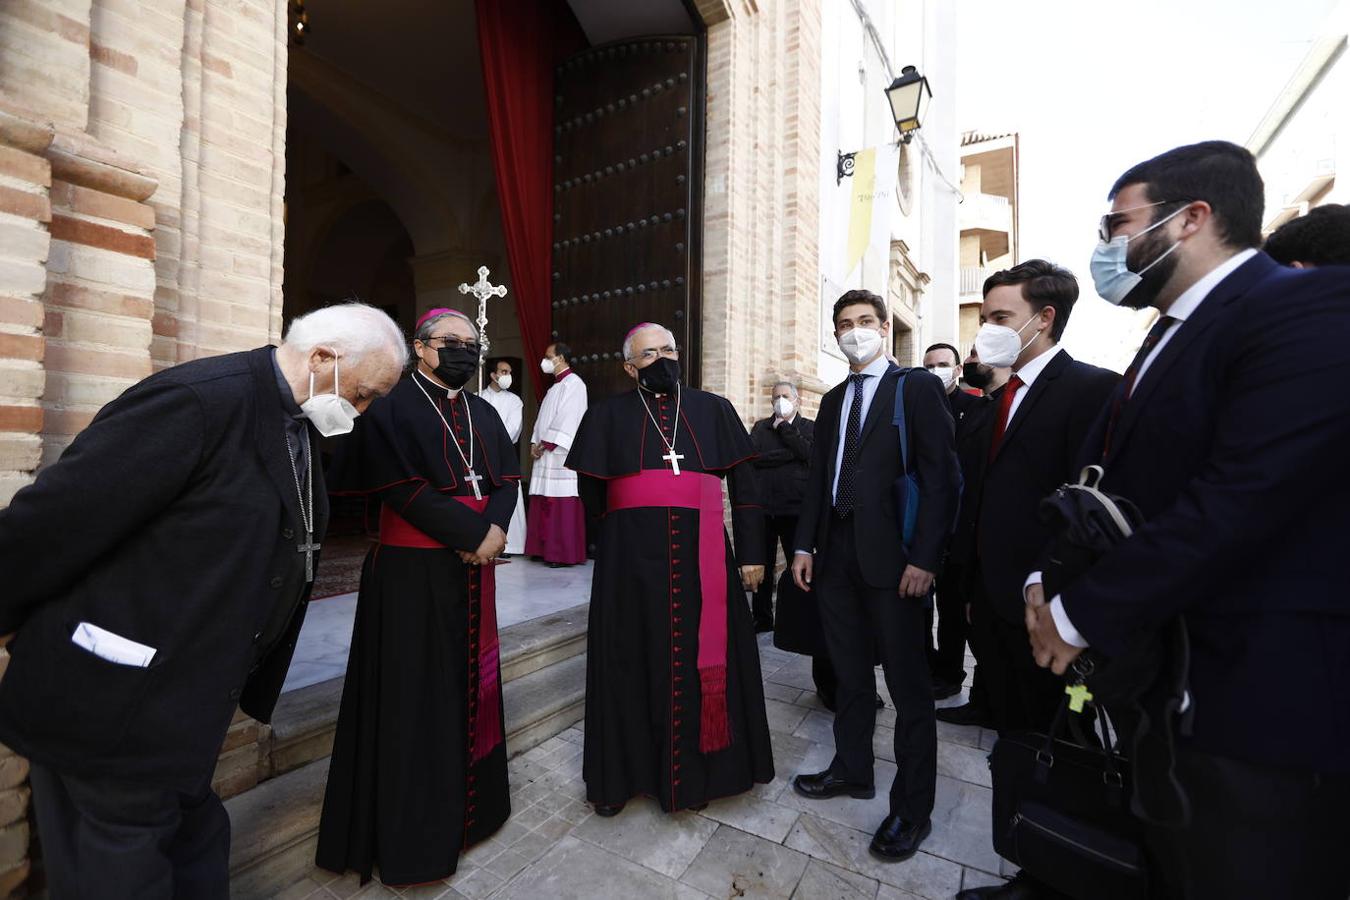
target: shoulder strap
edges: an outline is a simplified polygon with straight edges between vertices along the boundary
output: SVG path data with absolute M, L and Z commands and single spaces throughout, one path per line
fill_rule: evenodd
M 893 422 L 898 431 L 901 450 L 902 471 L 908 472 L 908 443 L 904 399 L 904 390 L 905 380 L 910 372 L 911 368 L 905 368 L 900 370 L 896 385 Z

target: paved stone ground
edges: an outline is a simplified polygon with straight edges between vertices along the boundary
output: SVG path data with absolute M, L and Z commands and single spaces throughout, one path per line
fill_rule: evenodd
M 613 819 L 596 818 L 585 803 L 581 775 L 583 730 L 575 727 L 510 762 L 513 817 L 494 838 L 462 855 L 459 872 L 445 883 L 397 891 L 372 882 L 362 889 L 354 877 L 336 878 L 318 869 L 281 895 L 285 900 L 394 897 L 515 900 L 623 898 L 695 900 L 710 898 L 797 898 L 804 900 L 914 900 L 946 900 L 965 887 L 998 883 L 1000 874 L 1012 874 L 989 845 L 991 795 L 986 754 L 994 739 L 993 732 L 939 723 L 938 781 L 932 833 L 917 856 L 900 864 L 881 863 L 867 853 L 871 835 L 887 812 L 887 789 L 895 772 L 892 738 L 895 715 L 891 705 L 879 713 L 875 737 L 877 798 L 867 801 L 844 798 L 816 802 L 798 796 L 789 786 L 793 775 L 824 769 L 833 755 L 831 716 L 816 700 L 808 659 L 777 650 L 763 634 L 759 638 L 777 778 L 741 796 L 713 802 L 701 813 L 662 814 L 655 801 L 638 797 Z M 964 693 L 938 705 L 964 703 Z

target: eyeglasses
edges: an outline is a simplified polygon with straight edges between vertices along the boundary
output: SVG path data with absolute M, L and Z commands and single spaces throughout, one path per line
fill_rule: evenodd
M 677 360 L 679 359 L 679 348 L 669 345 L 661 348 L 649 348 L 639 352 L 630 357 L 628 361 L 652 361 L 660 357 L 664 357 Z
M 1120 218 L 1127 213 L 1143 209 L 1148 209 L 1160 206 L 1188 203 L 1193 201 L 1171 200 L 1162 201 L 1110 212 L 1103 215 L 1099 221 L 1098 232 L 1099 240 L 1103 243 L 1109 243 L 1112 239 L 1112 234 L 1115 225 L 1119 224 Z
M 437 338 L 433 337 L 424 342 L 435 349 L 449 349 L 453 350 L 466 349 L 475 354 L 480 353 L 480 346 L 477 342 L 471 341 L 465 341 L 451 337 L 445 337 Z M 436 347 L 435 341 L 440 341 L 440 347 Z

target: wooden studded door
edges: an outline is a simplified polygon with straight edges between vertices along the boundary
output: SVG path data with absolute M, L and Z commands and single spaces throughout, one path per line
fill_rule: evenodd
M 633 39 L 589 49 L 560 65 L 556 76 L 555 199 L 552 287 L 553 339 L 569 344 L 578 356 L 575 368 L 587 383 L 593 400 L 633 387 L 622 367 L 621 342 L 632 325 L 647 321 L 663 324 L 675 333 L 687 383 L 698 386 L 701 266 L 704 64 L 700 37 L 684 35 Z

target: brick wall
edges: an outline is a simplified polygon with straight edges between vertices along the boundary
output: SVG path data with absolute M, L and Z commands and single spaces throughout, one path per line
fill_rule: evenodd
M 818 168 L 820 141 L 820 0 L 698 2 L 708 28 L 708 77 L 702 368 L 704 388 L 727 396 L 748 422 L 768 414 L 772 383 L 783 378 L 799 382 L 809 394 L 823 388 L 816 376 L 816 341 L 819 327 Z

